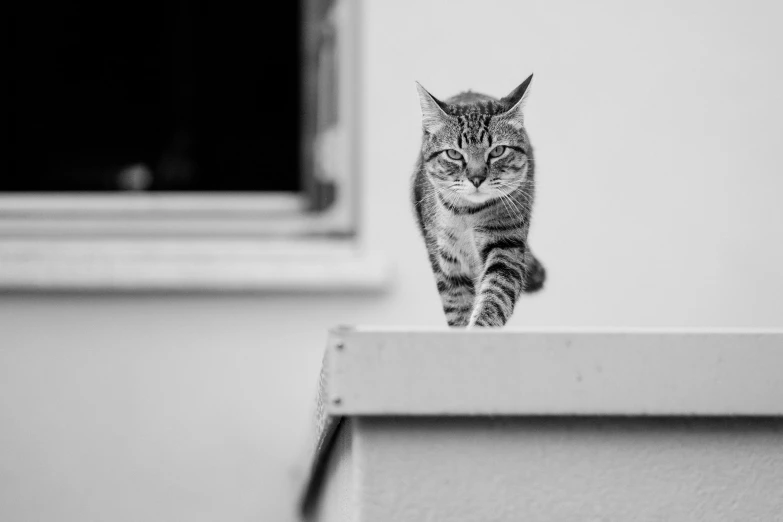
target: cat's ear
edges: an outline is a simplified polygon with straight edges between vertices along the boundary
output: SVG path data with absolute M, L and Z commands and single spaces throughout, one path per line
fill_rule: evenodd
M 511 108 L 503 115 L 510 120 L 522 123 L 523 119 L 523 111 L 530 92 L 530 84 L 534 75 L 531 75 L 515 89 L 500 101 Z
M 442 102 L 433 96 L 417 82 L 416 83 L 420 102 L 422 117 L 422 125 L 425 130 L 432 134 L 436 133 L 451 119 L 444 109 L 447 106 Z

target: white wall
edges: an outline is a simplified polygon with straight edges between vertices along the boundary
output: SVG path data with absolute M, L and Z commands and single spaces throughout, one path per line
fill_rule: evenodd
M 533 520 L 537 521 L 634 522 L 684 521 L 691 522 L 779 521 L 783 512 L 783 426 L 776 420 L 655 419 L 633 418 L 584 419 L 367 417 L 352 421 L 352 450 L 335 454 L 337 473 L 351 465 L 353 490 L 340 483 L 329 486 L 343 487 L 341 493 L 322 497 L 323 502 L 353 504 L 357 520 L 377 522 L 456 522 Z M 320 512 L 328 515 L 313 520 L 332 522 L 340 519 L 327 517 L 337 506 L 322 506 Z
M 304 442 L 326 327 L 338 323 L 440 325 L 443 321 L 424 251 L 409 210 L 407 187 L 418 144 L 419 118 L 414 79 L 444 98 L 466 87 L 501 96 L 535 71 L 527 122 L 538 156 L 539 199 L 532 234 L 532 244 L 551 272 L 546 292 L 520 304 L 512 326 L 783 326 L 783 243 L 779 240 L 783 206 L 776 204 L 783 187 L 776 146 L 783 141 L 783 70 L 778 60 L 783 38 L 774 26 L 783 13 L 779 3 L 653 1 L 643 10 L 623 2 L 407 1 L 363 1 L 363 154 L 365 230 L 369 247 L 384 252 L 397 265 L 394 287 L 386 296 L 177 296 L 0 296 L 0 519 L 5 520 L 153 520 L 291 521 L 296 482 L 303 470 L 294 465 Z

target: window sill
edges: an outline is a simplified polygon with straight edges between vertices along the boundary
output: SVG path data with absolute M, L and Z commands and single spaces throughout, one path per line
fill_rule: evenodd
M 352 239 L 304 239 L 290 240 L 240 239 L 116 239 L 98 238 L 32 238 L 0 240 L 0 291 L 37 292 L 75 291 L 80 292 L 265 292 L 281 293 L 340 292 L 380 292 L 387 286 L 391 272 L 385 260 L 376 255 L 362 251 Z

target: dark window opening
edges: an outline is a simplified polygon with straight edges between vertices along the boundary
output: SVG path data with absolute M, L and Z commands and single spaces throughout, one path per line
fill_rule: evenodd
M 123 3 L 79 0 L 71 2 L 40 1 L 12 3 L 5 79 L 9 91 L 4 103 L 7 113 L 6 167 L 0 175 L 0 191 L 44 192 L 141 190 L 158 191 L 299 191 L 303 187 L 300 172 L 301 99 L 300 6 L 298 1 L 276 2 L 273 9 L 261 4 L 231 0 L 200 2 L 192 0 Z

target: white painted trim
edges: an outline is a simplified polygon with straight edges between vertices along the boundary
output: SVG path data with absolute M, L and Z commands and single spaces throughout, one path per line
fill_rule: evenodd
M 783 331 L 685 332 L 520 332 L 501 330 L 390 331 L 342 328 L 335 331 L 330 339 L 327 356 L 327 413 L 336 416 L 376 415 L 783 415 Z
M 161 216 L 140 213 L 135 217 L 126 216 L 101 220 L 94 216 L 82 216 L 62 217 L 50 216 L 33 219 L 18 218 L 0 219 L 0 250 L 8 238 L 107 238 L 124 238 L 128 240 L 140 237 L 144 239 L 202 237 L 222 238 L 243 237 L 249 239 L 258 239 L 263 237 L 284 238 L 337 235 L 346 236 L 353 234 L 353 229 L 336 228 L 333 223 L 319 214 L 302 213 L 298 214 L 282 214 L 257 217 L 246 215 L 225 216 L 181 215 Z
M 360 36 L 360 0 L 338 0 L 331 5 L 316 31 L 327 30 L 335 34 L 334 55 L 336 100 L 328 100 L 317 107 L 318 113 L 313 139 L 313 167 L 321 180 L 333 182 L 337 188 L 337 198 L 327 211 L 332 222 L 345 228 L 356 222 L 360 179 L 359 170 L 359 151 L 361 147 L 361 134 L 359 124 L 360 98 L 359 51 L 361 47 Z M 323 113 L 336 108 L 336 121 L 327 123 Z M 320 97 L 329 90 L 319 82 L 317 89 Z M 323 82 L 326 78 L 318 76 L 315 81 Z
M 202 193 L 184 192 L 150 192 L 128 193 L 55 193 L 47 194 L 25 193 L 0 193 L 0 217 L 61 215 L 82 215 L 95 213 L 117 215 L 181 212 L 202 214 L 221 213 L 240 213 L 265 214 L 296 213 L 304 211 L 306 202 L 301 193 L 289 192 L 249 193 L 243 192 Z
M 390 270 L 384 258 L 359 250 L 353 241 L 323 240 L 298 240 L 258 241 L 243 239 L 144 240 L 90 239 L 19 239 L 0 242 L 0 290 L 9 291 L 223 291 L 235 292 L 252 291 L 279 292 L 362 292 L 383 290 L 389 282 Z
M 353 221 L 345 217 L 345 211 L 335 208 L 320 212 L 306 212 L 307 203 L 304 194 L 292 193 L 238 193 L 201 195 L 185 193 L 140 193 L 136 194 L 102 194 L 0 195 L 0 248 L 5 237 L 64 236 L 138 237 L 185 236 L 266 236 L 285 237 L 321 234 L 352 234 L 355 228 Z
M 340 192 L 335 210 L 337 222 L 355 222 L 358 213 L 361 177 L 359 173 L 362 136 L 359 117 L 361 100 L 361 76 L 359 72 L 359 53 L 362 47 L 360 36 L 361 20 L 360 16 L 361 0 L 338 0 L 328 17 L 337 29 L 338 104 L 339 118 L 338 127 L 337 158 L 330 176 L 338 182 Z

